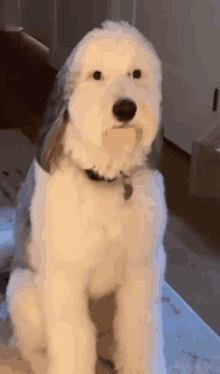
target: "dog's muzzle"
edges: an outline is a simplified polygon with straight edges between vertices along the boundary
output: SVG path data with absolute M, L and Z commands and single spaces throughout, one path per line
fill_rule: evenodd
M 117 120 L 124 123 L 122 125 L 118 127 L 114 126 L 112 129 L 125 127 L 134 117 L 137 110 L 137 106 L 136 106 L 135 102 L 129 99 L 119 99 L 113 106 L 113 113 Z M 127 175 L 125 175 L 122 171 L 121 173 L 122 181 L 124 189 L 124 199 L 127 200 L 132 196 L 133 192 L 132 184 L 131 182 L 131 178 Z M 86 169 L 85 172 L 88 178 L 94 181 L 95 181 L 99 182 L 104 180 L 110 183 L 116 180 L 118 178 L 108 179 L 107 179 L 101 176 L 93 170 L 91 169 Z
M 113 114 L 119 122 L 124 122 L 125 124 L 133 119 L 136 113 L 137 109 L 135 102 L 129 99 L 119 99 L 113 106 Z

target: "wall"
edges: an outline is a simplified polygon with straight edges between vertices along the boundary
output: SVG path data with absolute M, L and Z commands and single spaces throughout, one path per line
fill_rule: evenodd
M 182 1 L 170 0 L 142 0 L 138 2 L 136 26 L 144 31 L 154 45 L 163 64 L 164 71 L 163 90 L 163 120 L 165 136 L 186 151 L 191 154 L 191 140 L 200 138 L 212 127 L 219 122 L 219 107 L 217 112 L 212 112 L 214 90 L 220 85 L 220 51 L 218 47 L 220 40 L 220 2 L 216 0 L 186 0 Z M 143 4 L 149 20 L 149 24 L 144 23 L 143 10 Z

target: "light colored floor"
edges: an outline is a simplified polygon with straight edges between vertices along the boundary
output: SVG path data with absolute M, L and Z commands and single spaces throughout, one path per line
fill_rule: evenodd
M 219 316 L 220 306 L 220 258 L 208 245 L 203 242 L 199 236 L 188 227 L 180 217 L 176 216 L 170 216 L 169 220 L 168 229 L 165 236 L 164 244 L 167 255 L 167 262 L 166 281 L 197 314 L 220 336 L 220 320 Z
M 163 290 L 163 314 L 164 328 L 165 354 L 168 374 L 180 373 L 183 374 L 193 374 L 197 373 L 204 374 L 220 374 L 220 339 L 198 316 L 168 284 L 165 284 Z

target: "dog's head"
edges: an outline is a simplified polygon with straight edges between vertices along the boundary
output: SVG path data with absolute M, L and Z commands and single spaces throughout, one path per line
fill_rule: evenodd
M 96 29 L 85 36 L 71 54 L 57 76 L 57 80 L 46 111 L 45 117 L 38 144 L 37 160 L 42 167 L 49 172 L 61 157 L 70 156 L 78 166 L 84 169 L 92 169 L 100 175 L 106 178 L 113 178 L 118 176 L 120 172 L 127 173 L 136 165 L 143 164 L 145 155 L 150 153 L 160 126 L 161 80 L 161 67 L 160 62 L 152 46 L 135 28 L 124 22 L 116 23 L 111 21 L 107 21 L 102 24 L 103 29 Z

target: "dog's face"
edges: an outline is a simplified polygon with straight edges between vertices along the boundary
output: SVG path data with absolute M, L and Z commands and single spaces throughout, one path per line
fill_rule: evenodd
M 92 169 L 107 178 L 114 178 L 122 172 L 127 173 L 131 168 L 144 163 L 144 154 L 149 152 L 159 128 L 160 116 L 161 88 L 161 72 L 160 63 L 151 45 L 146 40 L 142 39 L 136 30 L 127 24 L 117 24 L 109 22 L 104 25 L 104 30 L 94 30 L 85 37 L 67 61 L 65 88 L 68 99 L 68 121 L 63 139 L 64 153 L 69 154 L 79 166 L 85 169 Z

